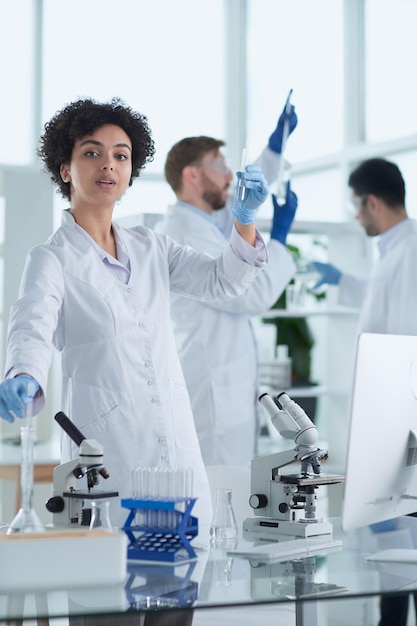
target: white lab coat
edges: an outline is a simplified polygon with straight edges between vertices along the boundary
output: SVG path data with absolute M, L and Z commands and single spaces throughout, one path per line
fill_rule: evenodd
M 127 250 L 131 266 L 131 274 L 127 285 L 120 281 L 109 271 L 95 249 L 76 228 L 72 215 L 65 210 L 63 224 L 47 242 L 32 249 L 28 255 L 17 301 L 11 309 L 6 367 L 6 372 L 27 371 L 36 378 L 45 393 L 52 341 L 62 356 L 62 409 L 87 438 L 96 438 L 104 447 L 104 462 L 111 476 L 100 484 L 101 489 L 117 490 L 122 498 L 131 496 L 131 469 L 140 466 L 192 467 L 194 471 L 194 494 L 199 498 L 194 511 L 202 523 L 209 523 L 212 515 L 210 492 L 195 430 L 188 396 L 176 348 L 170 317 L 170 291 L 197 299 L 233 297 L 245 290 L 259 271 L 260 256 L 267 256 L 264 248 L 259 251 L 245 243 L 246 263 L 236 256 L 231 245 L 227 246 L 223 257 L 214 261 L 144 227 L 123 229 L 114 225 Z M 78 449 L 64 432 L 62 442 L 62 462 L 78 457 Z M 112 511 L 112 524 L 122 525 L 129 513 L 115 501 Z
M 172 295 L 172 316 L 179 353 L 189 394 L 203 458 L 206 465 L 222 464 L 249 466 L 256 450 L 258 403 L 257 347 L 250 317 L 267 311 L 275 302 L 295 273 L 295 265 L 285 246 L 272 239 L 268 245 L 269 263 L 245 293 L 232 301 L 221 301 L 199 302 L 181 297 L 178 293 Z M 215 212 L 216 221 L 221 224 L 225 234 L 211 221 L 206 220 L 205 213 L 177 204 L 169 207 L 164 219 L 155 225 L 156 230 L 172 236 L 176 241 L 193 246 L 197 250 L 216 257 L 222 254 L 233 222 L 231 210 L 227 208 Z
M 350 306 L 362 307 L 358 327 L 358 332 L 417 335 L 417 222 L 413 220 L 406 220 L 400 224 L 387 244 L 387 249 L 377 263 L 369 280 L 358 279 L 349 275 L 343 275 L 339 285 L 339 303 Z

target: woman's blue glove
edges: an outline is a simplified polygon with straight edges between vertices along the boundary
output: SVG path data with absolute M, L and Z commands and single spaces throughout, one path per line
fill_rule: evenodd
M 271 234 L 271 239 L 275 239 L 285 245 L 287 236 L 294 218 L 298 204 L 298 199 L 295 193 L 290 189 L 290 182 L 287 186 L 286 201 L 284 205 L 279 205 L 276 197 L 273 193 L 271 196 L 274 210 Z
M 316 289 L 322 286 L 327 284 L 332 285 L 338 285 L 342 276 L 342 272 L 332 264 L 328 264 L 319 262 L 312 262 L 311 265 L 314 271 L 318 272 L 321 276 L 320 278 L 314 286 L 313 289 Z
M 288 137 L 293 131 L 297 125 L 298 120 L 297 115 L 295 112 L 295 107 L 292 105 L 290 105 L 290 110 L 289 114 L 285 113 L 286 108 L 285 106 L 278 120 L 276 128 L 270 136 L 268 144 L 269 148 L 274 152 L 281 155 L 282 149 L 283 134 L 284 128 L 284 124 L 287 119 L 288 123 Z
M 257 209 L 267 198 L 269 191 L 268 184 L 259 166 L 252 165 L 247 165 L 244 172 L 237 172 L 239 184 L 236 186 L 233 204 L 231 208 L 232 213 L 239 223 L 246 225 L 254 223 Z M 241 199 L 241 190 L 243 186 L 245 189 L 243 199 Z
M 29 403 L 36 394 L 39 389 L 39 385 L 35 379 L 27 375 L 21 375 L 14 378 L 6 379 L 0 386 L 0 417 L 9 422 L 13 422 L 15 416 L 21 418 L 25 417 L 25 405 Z

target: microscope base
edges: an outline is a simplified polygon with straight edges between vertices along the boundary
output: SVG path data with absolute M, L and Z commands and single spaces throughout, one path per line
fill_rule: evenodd
M 312 522 L 300 521 L 282 521 L 264 517 L 246 518 L 243 523 L 243 534 L 244 538 L 250 541 L 255 537 L 262 538 L 275 537 L 283 534 L 298 537 L 310 537 L 318 535 L 333 534 L 333 527 L 330 522 L 320 521 Z

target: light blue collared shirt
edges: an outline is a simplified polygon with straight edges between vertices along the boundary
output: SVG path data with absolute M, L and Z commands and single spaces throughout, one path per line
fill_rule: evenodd
M 392 239 L 396 232 L 400 229 L 408 222 L 410 218 L 406 218 L 400 222 L 390 228 L 381 235 L 379 240 L 377 244 L 379 251 L 381 257 L 383 257 L 389 245 L 389 243 Z
M 117 228 L 114 224 L 112 224 L 117 250 L 118 259 L 115 258 L 100 247 L 86 231 L 75 222 L 74 226 L 89 242 L 103 262 L 118 279 L 125 284 L 127 284 L 129 280 L 131 270 L 129 257 L 123 241 L 119 236 Z

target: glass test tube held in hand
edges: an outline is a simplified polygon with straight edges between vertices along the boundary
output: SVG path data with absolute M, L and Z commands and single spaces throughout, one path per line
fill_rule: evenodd
M 289 180 L 289 170 L 286 166 L 284 154 L 289 133 L 289 120 L 287 116 L 284 122 L 280 157 L 277 178 L 277 191 L 276 196 L 278 205 L 283 206 L 286 202 L 287 188 L 287 184 Z M 290 89 L 285 106 L 285 112 L 288 117 L 291 112 L 291 103 L 292 89 Z
M 33 391 L 32 398 L 26 406 L 25 414 L 26 420 L 26 425 L 20 428 L 21 438 L 21 470 L 20 475 L 21 497 L 21 507 L 9 526 L 6 534 L 11 534 L 21 532 L 25 533 L 40 532 L 44 532 L 44 527 L 33 507 L 33 491 L 34 475 L 33 454 L 34 440 L 33 417 L 33 397 L 36 391 L 34 386 Z
M 245 146 L 242 151 L 241 163 L 240 170 L 242 172 L 244 172 L 247 164 L 248 158 L 248 150 Z M 241 179 L 239 179 L 238 188 L 239 186 L 239 198 L 242 202 L 245 198 L 246 188 Z

